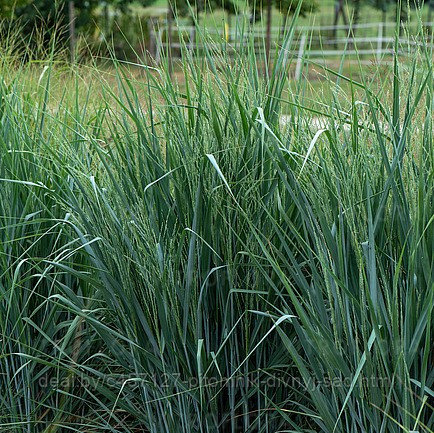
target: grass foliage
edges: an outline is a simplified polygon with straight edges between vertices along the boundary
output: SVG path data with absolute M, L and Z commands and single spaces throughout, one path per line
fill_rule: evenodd
M 113 60 L 112 75 L 85 66 L 65 67 L 52 53 L 42 64 L 16 58 L 13 50 L 2 50 L 0 69 L 0 426 L 1 432 L 148 432 L 153 433 L 270 432 L 378 433 L 433 432 L 432 314 L 434 289 L 433 144 L 432 139 L 433 77 L 432 48 L 423 44 L 410 55 L 395 56 L 393 70 L 360 71 L 360 82 L 323 67 L 332 88 L 330 100 L 305 101 L 306 80 L 288 84 L 289 47 L 295 17 L 265 79 L 260 60 L 248 46 L 231 59 L 226 50 L 214 52 L 211 46 L 200 60 L 184 49 L 182 86 L 169 76 L 167 62 L 155 68 L 142 67 L 141 79 L 133 78 L 125 66 Z M 327 126 L 318 131 L 312 118 L 323 116 Z M 279 120 L 282 109 L 290 115 L 284 128 Z M 352 90 L 342 98 L 341 83 Z

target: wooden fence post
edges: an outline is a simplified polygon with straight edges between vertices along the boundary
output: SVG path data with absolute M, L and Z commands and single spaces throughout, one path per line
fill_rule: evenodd
M 306 39 L 306 35 L 307 34 L 303 33 L 300 41 L 297 60 L 296 68 L 295 73 L 295 80 L 297 81 L 300 79 L 304 62 L 304 55 Z
M 377 62 L 378 64 L 381 60 L 382 55 L 383 39 L 383 22 L 380 22 L 378 26 L 377 43 L 377 51 L 376 56 Z
M 167 46 L 168 68 L 169 74 L 171 77 L 173 72 L 172 45 L 172 30 L 173 24 L 174 14 L 171 2 L 171 0 L 169 0 L 168 5 L 166 24 L 166 38 Z
M 156 57 L 156 44 L 155 27 L 154 18 L 150 17 L 148 21 L 149 41 L 149 43 L 148 56 L 152 59 Z M 145 48 L 145 52 L 146 54 L 146 50 Z
M 192 52 L 194 48 L 195 39 L 196 33 L 195 25 L 194 21 L 191 27 L 190 26 L 189 35 L 189 40 L 188 47 L 190 52 Z
M 161 51 L 163 47 L 162 38 L 163 30 L 164 29 L 159 26 L 157 31 L 155 28 L 154 31 L 156 42 L 156 49 L 155 60 L 157 64 L 160 64 L 161 60 Z
M 68 3 L 68 27 L 69 33 L 70 53 L 70 57 L 71 63 L 74 63 L 75 59 L 76 40 L 75 19 L 75 7 L 74 2 L 75 1 L 71 0 Z

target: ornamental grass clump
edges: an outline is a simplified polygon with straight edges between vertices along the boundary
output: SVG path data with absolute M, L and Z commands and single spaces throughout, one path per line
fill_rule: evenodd
M 0 59 L 0 431 L 20 432 L 261 432 L 388 433 L 433 431 L 432 315 L 434 286 L 433 227 L 432 47 L 424 42 L 409 57 L 397 37 L 392 67 L 357 65 L 359 80 L 307 59 L 302 77 L 296 84 L 288 79 L 296 15 L 264 74 L 264 60 L 248 44 L 233 48 L 207 43 L 207 36 L 198 30 L 204 56 L 198 57 L 184 47 L 180 64 L 171 78 L 168 60 L 151 67 L 143 65 L 136 76 L 130 65 L 111 59 L 110 68 L 85 65 L 68 66 L 53 52 L 43 61 Z M 322 68 L 330 94 L 315 93 L 308 79 L 309 68 Z M 311 119 L 320 117 L 325 124 L 319 131 Z M 290 119 L 282 127 L 281 114 Z

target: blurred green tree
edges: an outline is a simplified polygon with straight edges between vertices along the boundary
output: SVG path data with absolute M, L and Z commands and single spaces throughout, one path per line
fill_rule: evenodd
M 127 7 L 135 0 L 36 0 L 16 0 L 16 5 L 14 8 L 14 15 L 21 20 L 27 31 L 32 30 L 43 22 L 46 29 L 52 29 L 66 26 L 71 18 L 70 13 L 72 7 L 74 12 L 74 22 L 75 28 L 79 31 L 92 28 L 94 24 L 95 12 L 98 7 L 105 7 L 125 12 Z M 14 0 L 0 0 L 0 11 L 3 10 L 3 3 L 6 5 L 14 3 Z M 137 3 L 142 3 L 145 7 L 151 4 L 156 0 L 136 0 Z M 5 6 L 4 10 L 7 11 L 13 8 Z
M 109 10 L 126 13 L 129 5 L 133 2 L 140 3 L 145 6 L 152 4 L 156 0 L 0 0 L 0 16 L 8 16 L 19 20 L 24 34 L 31 35 L 43 28 L 43 30 L 40 35 L 46 40 L 55 32 L 59 40 L 65 41 L 69 38 L 71 55 L 73 55 L 75 48 L 76 34 L 84 32 L 94 33 L 95 28 L 95 23 L 98 22 L 98 17 L 96 12 L 98 7 L 104 13 L 103 26 L 109 33 L 111 30 L 108 26 L 108 21 Z
M 13 18 L 15 15 L 16 8 L 18 8 L 30 2 L 30 0 L 0 0 L 0 18 Z
M 266 23 L 266 57 L 268 60 L 271 46 L 271 36 L 272 12 L 273 6 L 277 8 L 283 16 L 283 21 L 282 26 L 284 30 L 288 16 L 294 13 L 301 2 L 300 11 L 300 15 L 304 16 L 317 10 L 319 6 L 318 0 L 249 0 L 251 11 L 251 21 L 252 23 L 260 19 L 265 9 Z
M 199 22 L 201 12 L 221 9 L 225 10 L 228 14 L 233 14 L 236 10 L 234 0 L 168 0 L 167 15 L 166 19 L 167 21 L 167 43 L 169 48 L 168 52 L 169 56 L 169 69 L 171 73 L 172 42 L 173 24 L 174 17 L 185 17 L 189 16 L 191 19 L 191 23 L 194 31 L 191 37 L 191 42 L 195 41 L 196 27 Z
M 403 25 L 408 19 L 409 9 L 408 11 L 409 6 L 415 8 L 422 7 L 427 4 L 428 6 L 428 17 L 427 21 L 431 23 L 431 18 L 434 7 L 434 0 L 370 0 L 371 5 L 382 12 L 382 21 L 386 22 L 387 13 L 392 6 L 395 11 L 395 19 L 398 19 L 398 13 L 401 24 L 400 28 L 400 32 L 402 31 Z
M 392 5 L 397 12 L 399 10 L 397 6 L 400 5 L 400 13 L 403 22 L 408 18 L 408 6 L 415 8 L 416 7 L 422 7 L 426 4 L 428 4 L 429 8 L 428 12 L 434 9 L 434 0 L 381 0 L 370 0 L 370 4 L 375 8 L 383 12 L 383 21 L 385 21 L 385 14 Z
M 94 10 L 100 4 L 99 0 L 75 0 L 71 2 L 67 0 L 34 0 L 32 1 L 23 1 L 24 4 L 15 8 L 15 16 L 19 18 L 27 29 L 31 30 L 36 26 L 43 22 L 46 28 L 51 29 L 58 28 L 63 25 L 67 24 L 69 12 L 69 7 L 71 3 L 75 11 L 75 28 L 81 29 L 87 26 L 91 23 Z
M 386 22 L 387 18 L 387 12 L 389 8 L 393 1 L 391 0 L 370 0 L 370 4 L 376 9 L 382 12 L 382 22 Z

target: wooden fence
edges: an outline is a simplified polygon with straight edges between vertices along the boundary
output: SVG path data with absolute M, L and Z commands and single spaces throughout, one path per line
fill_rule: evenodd
M 384 61 L 394 53 L 395 33 L 396 27 L 395 23 L 378 22 L 374 23 L 364 23 L 350 26 L 346 25 L 328 26 L 298 26 L 295 30 L 295 36 L 290 48 L 291 53 L 298 58 L 296 70 L 296 78 L 300 75 L 304 56 L 308 56 L 311 59 L 341 58 L 344 54 L 348 58 L 356 56 L 374 59 L 378 62 Z M 167 38 L 167 24 L 156 26 L 151 22 L 150 31 L 150 40 L 151 54 L 158 63 L 169 48 L 167 40 L 171 41 L 170 49 L 173 58 L 179 57 L 182 46 L 185 46 L 199 56 L 203 53 L 203 46 L 196 37 L 197 28 L 190 26 L 173 26 L 173 37 Z M 241 26 L 236 24 L 233 28 L 220 30 L 200 28 L 201 33 L 206 31 L 208 48 L 233 52 L 242 48 L 244 44 L 252 44 L 257 52 L 263 52 L 266 35 L 263 28 L 253 26 L 248 30 L 241 31 Z M 433 22 L 423 23 L 423 32 L 416 28 L 406 27 L 398 42 L 403 54 L 410 53 L 423 44 L 433 47 Z M 280 27 L 271 27 L 271 39 L 272 45 L 281 43 L 284 30 Z

